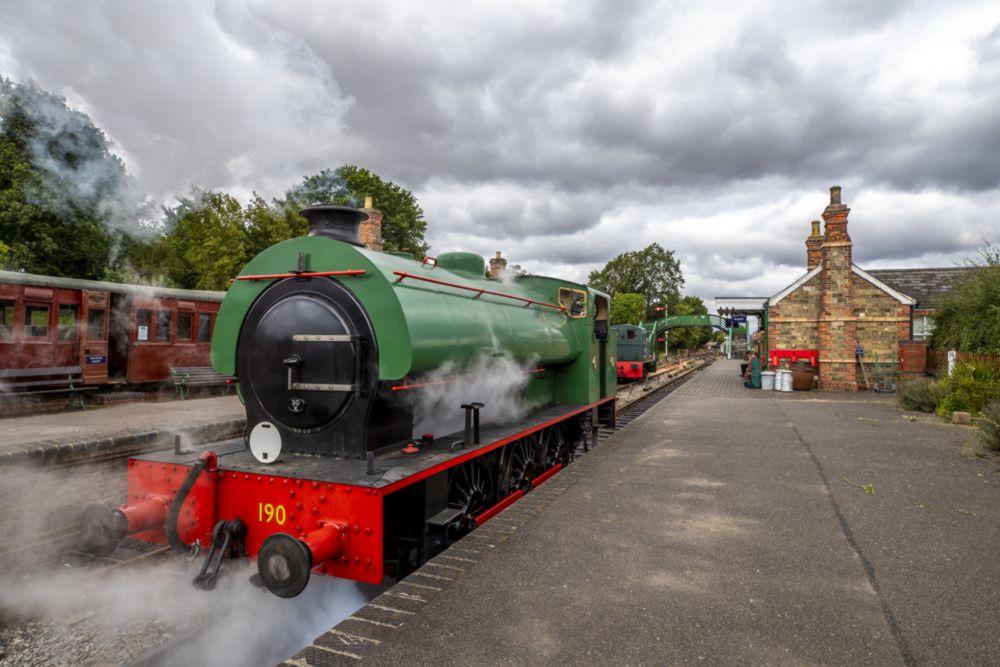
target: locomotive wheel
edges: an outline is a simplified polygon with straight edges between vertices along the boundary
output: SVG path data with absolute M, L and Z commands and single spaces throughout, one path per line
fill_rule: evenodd
M 556 424 L 543 431 L 542 436 L 542 460 L 543 470 L 547 470 L 560 463 L 564 465 L 569 462 L 569 449 L 564 424 Z
M 505 456 L 504 468 L 500 488 L 504 497 L 518 490 L 526 492 L 530 491 L 532 479 L 537 475 L 538 461 L 538 439 L 533 436 L 528 436 L 508 445 Z
M 474 460 L 461 465 L 453 472 L 449 483 L 448 500 L 448 506 L 461 510 L 463 514 L 462 528 L 471 528 L 474 524 L 474 517 L 481 513 L 494 502 L 495 494 L 495 487 L 493 476 L 486 464 L 478 460 Z

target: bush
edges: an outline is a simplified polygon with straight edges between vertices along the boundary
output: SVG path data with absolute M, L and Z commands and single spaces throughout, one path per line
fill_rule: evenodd
M 929 413 L 934 413 L 943 395 L 940 385 L 932 380 L 922 379 L 910 382 L 901 386 L 898 391 L 897 398 L 900 405 L 905 409 Z
M 1000 451 L 1000 400 L 992 400 L 983 407 L 982 414 L 983 419 L 979 422 L 980 434 L 988 448 L 996 451 Z
M 942 416 L 946 416 L 956 411 L 967 411 L 974 415 L 980 412 L 987 403 L 1000 395 L 1000 363 L 984 361 L 969 361 L 956 364 L 951 376 L 941 382 L 946 394 L 938 404 L 937 413 Z

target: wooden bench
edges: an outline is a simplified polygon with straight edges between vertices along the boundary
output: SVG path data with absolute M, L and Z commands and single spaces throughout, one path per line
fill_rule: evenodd
M 82 410 L 86 408 L 83 392 L 97 389 L 97 385 L 83 386 L 82 368 L 78 366 L 40 368 L 0 369 L 0 399 L 16 399 L 20 397 L 47 394 L 74 394 Z
M 229 386 L 233 380 L 232 376 L 224 376 L 218 373 L 211 367 L 177 367 L 170 369 L 171 379 L 181 399 L 187 399 L 191 387 Z

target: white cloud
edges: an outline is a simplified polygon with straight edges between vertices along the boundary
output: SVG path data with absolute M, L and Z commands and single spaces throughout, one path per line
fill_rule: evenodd
M 0 69 L 60 93 L 103 127 L 142 186 L 162 201 L 184 193 L 191 185 L 275 196 L 306 174 L 347 163 L 361 164 L 415 192 L 425 211 L 434 252 L 463 248 L 491 255 L 496 249 L 533 271 L 581 279 L 613 255 L 655 242 L 675 251 L 687 278 L 686 291 L 700 295 L 771 295 L 802 273 L 810 220 L 820 217 L 830 184 L 843 184 L 858 264 L 868 268 L 951 265 L 973 255 L 984 237 L 998 243 L 995 212 L 1000 195 L 1000 6 L 981 0 L 927 5 L 897 1 L 707 2 L 682 6 L 651 2 L 486 2 L 280 3 L 240 0 L 131 3 L 108 0 L 79 6 L 43 1 L 20 4 L 0 26 Z

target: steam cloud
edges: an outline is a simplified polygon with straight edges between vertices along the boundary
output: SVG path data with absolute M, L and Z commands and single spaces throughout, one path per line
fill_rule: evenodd
M 529 407 L 522 398 L 522 392 L 530 378 L 528 372 L 535 367 L 535 359 L 520 363 L 507 357 L 481 356 L 470 364 L 462 366 L 450 361 L 423 379 L 429 386 L 421 389 L 415 398 L 414 407 L 417 435 L 429 433 L 439 437 L 461 430 L 464 426 L 464 410 L 459 406 L 471 402 L 480 402 L 485 404 L 480 413 L 481 423 L 509 423 L 523 417 Z
M 0 665 L 41 664 L 127 664 L 169 641 L 193 635 L 169 647 L 157 663 L 165 667 L 207 664 L 226 666 L 273 665 L 293 654 L 382 591 L 361 589 L 354 582 L 315 575 L 302 595 L 287 601 L 250 585 L 247 578 L 255 571 L 254 565 L 229 561 L 215 591 L 207 592 L 194 589 L 190 582 L 201 566 L 201 558 L 188 562 L 179 558 L 140 568 L 119 568 L 99 573 L 92 567 L 78 567 L 71 558 L 56 560 L 57 541 L 40 547 L 38 541 L 66 533 L 68 526 L 78 524 L 79 510 L 89 502 L 99 500 L 115 506 L 124 500 L 125 473 L 123 461 L 112 465 L 83 465 L 61 471 L 33 468 L 5 469 L 0 476 L 4 513 L 0 525 L 4 538 L 3 549 L 28 545 L 24 554 L 1 553 L 0 582 Z

